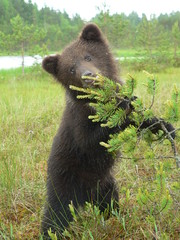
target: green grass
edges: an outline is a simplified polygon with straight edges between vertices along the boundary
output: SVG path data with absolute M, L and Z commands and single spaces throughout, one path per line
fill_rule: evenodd
M 138 56 L 138 51 L 135 49 L 113 49 L 113 52 L 116 56 L 121 57 L 125 57 L 123 58 L 129 57 L 133 57 Z M 143 54 L 142 51 L 141 54 Z
M 0 239 L 39 239 L 39 230 L 43 204 L 45 197 L 45 192 L 47 161 L 53 138 L 58 128 L 64 105 L 64 90 L 52 79 L 37 67 L 25 69 L 25 74 L 22 78 L 21 69 L 6 71 L 0 71 L 0 185 Z M 152 219 L 144 206 L 140 206 L 137 202 L 136 196 L 140 187 L 147 188 L 153 192 L 156 173 L 160 160 L 147 160 L 135 162 L 128 160 L 123 160 L 117 164 L 115 171 L 116 178 L 119 186 L 121 214 L 114 213 L 114 216 L 104 223 L 103 217 L 94 210 L 88 208 L 85 213 L 80 214 L 80 221 L 71 227 L 75 230 L 70 230 L 71 239 L 164 239 L 178 239 L 178 206 L 179 198 L 178 189 L 179 187 L 178 182 L 179 173 L 173 159 L 162 160 L 164 163 L 164 170 L 166 174 L 166 183 L 173 199 L 173 203 L 169 211 L 160 213 Z M 170 95 L 172 87 L 175 82 L 180 90 L 180 69 L 171 68 L 164 73 L 158 73 L 157 76 L 159 80 L 159 90 L 156 97 L 155 107 L 157 114 L 163 115 L 163 108 L 161 107 Z M 159 149 L 163 155 L 173 155 L 169 145 L 166 141 Z M 125 69 L 122 73 L 125 79 L 127 71 L 136 76 L 139 82 L 143 81 L 143 74 L 139 72 L 133 72 L 129 69 Z M 139 87 L 137 92 L 138 96 L 146 97 L 143 87 Z M 178 151 L 180 152 L 180 139 L 178 135 L 176 142 Z M 180 128 L 180 122 L 176 122 L 175 127 Z M 142 147 L 141 151 L 145 151 Z M 161 196 L 157 196 L 157 200 Z
M 30 239 L 36 239 L 38 235 L 41 209 L 45 191 L 46 163 L 53 137 L 58 127 L 64 104 L 64 93 L 60 86 L 46 75 L 41 73 L 38 69 L 26 69 L 26 74 L 22 78 L 20 70 L 4 71 L 0 72 L 1 79 L 0 86 L 0 138 L 0 218 L 0 238 L 9 239 L 12 229 L 14 239 L 25 239 L 26 235 Z
M 141 48 L 137 49 L 139 48 L 124 49 L 120 48 L 122 49 L 113 49 L 113 54 L 114 52 L 115 56 L 122 57 L 130 57 L 145 56 L 147 57 L 148 55 L 146 51 Z M 173 55 L 173 51 L 174 51 L 173 49 L 169 49 L 168 55 L 171 54 L 169 55 Z M 158 55 L 159 54 L 159 50 L 158 52 L 156 51 L 153 52 L 154 55 Z M 178 56 L 180 55 L 180 51 L 178 48 L 177 54 Z

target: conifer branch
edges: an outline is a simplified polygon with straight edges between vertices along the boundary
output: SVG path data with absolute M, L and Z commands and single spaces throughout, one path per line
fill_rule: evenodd
M 151 104 L 149 108 L 150 110 L 154 104 L 155 99 L 156 87 L 156 80 L 153 74 L 148 73 L 150 72 L 144 71 L 143 72 L 147 75 L 148 79 L 148 85 L 147 87 L 149 88 L 147 88 L 149 92 L 152 96 L 152 99 Z
M 160 159 L 173 159 L 176 157 L 172 156 L 159 156 L 155 157 L 154 155 L 153 159 L 159 160 Z M 133 160 L 135 158 L 132 157 L 118 156 L 119 159 Z M 135 159 L 139 160 L 145 160 L 148 158 L 144 157 L 139 157 Z
M 89 105 L 95 109 L 96 113 L 88 117 L 94 122 L 100 122 L 101 127 L 118 128 L 120 129 L 119 133 L 113 134 L 111 135 L 109 140 L 107 143 L 101 142 L 101 145 L 107 148 L 108 152 L 115 154 L 119 149 L 122 154 L 125 153 L 128 157 L 124 157 L 122 156 L 119 158 L 134 159 L 132 156 L 141 139 L 151 145 L 153 141 L 158 141 L 159 143 L 166 138 L 170 141 L 174 156 L 154 156 L 152 149 L 147 152 L 147 157 L 136 158 L 137 160 L 150 158 L 157 159 L 165 159 L 172 158 L 176 160 L 177 169 L 180 167 L 180 157 L 178 154 L 174 139 L 175 134 L 174 132 L 180 130 L 175 128 L 172 132 L 173 127 L 171 126 L 163 120 L 154 116 L 152 108 L 154 104 L 157 82 L 154 76 L 144 71 L 147 76 L 147 85 L 146 85 L 148 93 L 152 96 L 152 99 L 149 108 L 145 108 L 143 101 L 139 98 L 133 96 L 134 91 L 136 86 L 136 82 L 135 78 L 128 74 L 128 78 L 125 84 L 122 86 L 115 82 L 98 74 L 96 77 L 86 76 L 94 82 L 86 89 L 73 86 L 70 86 L 71 89 L 83 93 L 83 95 L 78 95 L 77 98 L 82 99 L 86 98 L 91 100 L 90 101 Z M 177 87 L 174 87 L 172 98 L 172 106 L 167 107 L 168 114 L 167 116 L 173 120 L 178 120 L 178 99 L 179 93 Z M 164 133 L 158 132 L 158 138 L 154 139 L 153 134 L 157 134 L 158 130 L 162 130 Z M 90 102 L 93 98 L 96 102 Z M 173 115 L 171 114 L 173 110 Z
M 163 130 L 166 134 L 167 137 L 171 144 L 172 149 L 174 153 L 174 157 L 176 161 L 177 168 L 180 168 L 180 154 L 179 156 L 177 150 L 174 140 L 171 135 L 166 128 L 162 120 L 159 120 L 160 123 Z

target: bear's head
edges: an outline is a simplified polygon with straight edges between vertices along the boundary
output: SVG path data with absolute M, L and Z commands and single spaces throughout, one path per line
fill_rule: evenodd
M 88 76 L 96 76 L 97 72 L 115 81 L 119 80 L 118 79 L 117 70 L 116 66 L 115 61 L 109 49 L 108 43 L 99 28 L 94 24 L 89 24 L 84 27 L 77 40 L 70 44 L 69 46 L 65 48 L 61 55 L 57 54 L 58 55 L 49 56 L 45 57 L 42 64 L 43 68 L 49 73 L 53 75 L 64 87 L 70 91 L 69 85 L 74 85 L 80 87 L 86 87 L 89 85 L 93 84 L 93 80 L 86 79 L 83 77 Z

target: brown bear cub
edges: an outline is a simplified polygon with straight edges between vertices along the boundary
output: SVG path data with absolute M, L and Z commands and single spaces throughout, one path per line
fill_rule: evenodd
M 76 92 L 69 89 L 70 85 L 85 87 L 92 83 L 90 80 L 82 79 L 82 76 L 93 76 L 99 73 L 117 82 L 119 77 L 114 58 L 111 54 L 106 40 L 97 26 L 93 24 L 90 24 L 85 27 L 77 40 L 69 45 L 62 53 L 61 55 L 49 56 L 43 60 L 43 68 L 57 79 L 66 89 L 66 106 L 61 123 L 60 127 L 57 134 L 54 139 L 50 156 L 48 162 L 47 195 L 47 200 L 42 225 L 42 230 L 46 236 L 50 226 L 53 231 L 61 231 L 68 225 L 72 218 L 68 205 L 72 202 L 75 208 L 82 206 L 87 202 L 91 202 L 98 205 L 102 212 L 111 205 L 112 198 L 118 203 L 118 191 L 113 177 L 111 172 L 114 160 L 110 154 L 108 154 L 104 147 L 100 146 L 99 141 L 107 141 L 112 130 L 107 128 L 101 128 L 99 123 L 94 123 L 87 117 L 92 114 L 93 109 L 89 107 L 86 101 L 78 100 Z
M 114 158 L 98 143 L 101 141 L 107 142 L 110 134 L 121 130 L 131 123 L 127 119 L 126 124 L 120 128 L 115 129 L 101 128 L 100 123 L 95 123 L 88 119 L 89 115 L 93 114 L 93 110 L 85 100 L 79 100 L 75 97 L 79 94 L 75 91 L 70 90 L 69 86 L 74 85 L 80 87 L 86 87 L 94 83 L 90 80 L 82 78 L 82 76 L 94 76 L 99 73 L 113 80 L 118 82 L 119 77 L 115 61 L 109 49 L 107 41 L 98 27 L 94 24 L 89 24 L 85 26 L 77 40 L 72 43 L 63 51 L 61 55 L 48 56 L 43 61 L 43 67 L 46 71 L 54 76 L 66 89 L 66 106 L 58 132 L 54 139 L 48 163 L 47 192 L 47 197 L 44 214 L 42 222 L 42 231 L 47 238 L 48 236 L 47 230 L 51 228 L 52 231 L 60 234 L 68 225 L 72 218 L 69 208 L 71 201 L 76 209 L 88 202 L 98 205 L 101 211 L 110 208 L 112 199 L 118 206 L 118 193 L 116 184 L 111 172 L 114 164 Z M 167 124 L 168 127 L 171 131 L 171 125 Z M 145 123 L 143 127 L 150 123 Z

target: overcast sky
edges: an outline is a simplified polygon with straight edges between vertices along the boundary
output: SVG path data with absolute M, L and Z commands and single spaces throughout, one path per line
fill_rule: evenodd
M 170 13 L 173 11 L 180 11 L 180 0 L 87 0 L 89 1 L 83 0 L 32 0 L 32 2 L 37 4 L 39 9 L 46 5 L 47 6 L 54 9 L 55 10 L 60 10 L 61 12 L 66 11 L 70 17 L 78 13 L 83 19 L 88 21 L 89 20 L 96 15 L 97 11 L 97 6 L 101 7 L 103 3 L 107 3 L 106 4 L 110 10 L 110 13 L 124 13 L 127 15 L 133 11 L 137 12 L 140 17 L 142 16 L 142 13 L 145 13 L 148 18 L 152 14 L 156 14 L 154 15 L 158 16 L 162 13 Z M 28 2 L 28 0 L 25 1 Z

